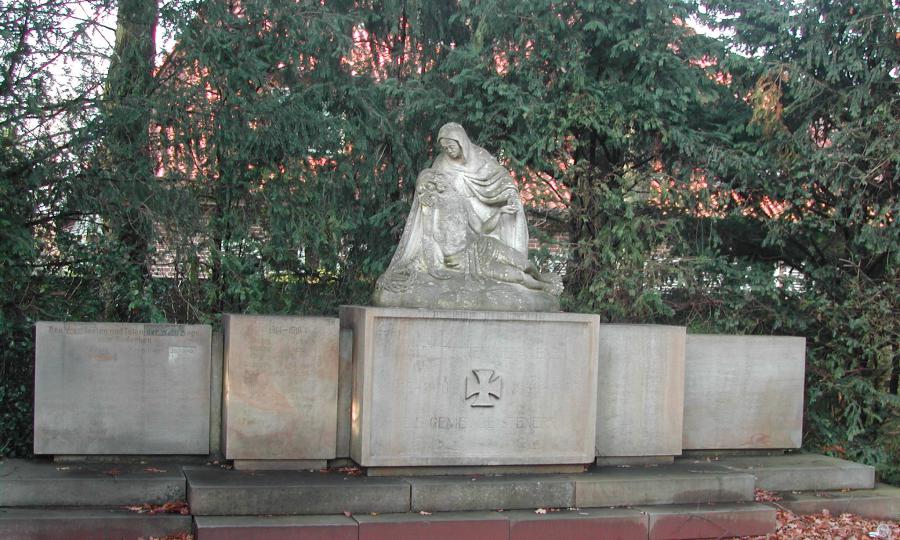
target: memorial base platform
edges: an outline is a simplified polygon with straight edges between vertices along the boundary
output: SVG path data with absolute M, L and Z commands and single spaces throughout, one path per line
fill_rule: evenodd
M 74 540 L 103 538 L 132 539 L 194 533 L 195 540 L 315 538 L 319 539 L 444 538 L 524 539 L 559 538 L 689 539 L 764 535 L 774 532 L 776 508 L 783 507 L 800 513 L 851 512 L 876 519 L 900 519 L 900 489 L 873 484 L 862 490 L 844 490 L 840 472 L 865 466 L 822 456 L 797 454 L 756 458 L 750 471 L 743 461 L 678 459 L 671 465 L 620 467 L 592 467 L 584 474 L 502 475 L 376 478 L 332 472 L 240 471 L 214 465 L 174 467 L 160 463 L 62 465 L 48 461 L 8 460 L 0 464 L 0 537 L 9 540 Z M 794 478 L 814 466 L 820 477 L 835 482 L 829 491 L 785 493 L 781 502 L 759 503 L 753 500 L 759 479 L 772 472 Z M 185 514 L 149 514 L 166 503 L 186 500 Z

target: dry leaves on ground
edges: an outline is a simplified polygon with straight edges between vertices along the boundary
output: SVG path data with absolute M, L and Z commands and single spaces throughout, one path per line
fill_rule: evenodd
M 190 510 L 188 504 L 183 501 L 177 501 L 173 502 L 168 502 L 161 505 L 157 505 L 146 503 L 141 505 L 127 506 L 126 508 L 133 512 L 150 515 L 161 514 L 173 514 L 190 515 Z
M 798 515 L 786 510 L 777 510 L 777 528 L 774 533 L 766 536 L 752 537 L 742 537 L 746 540 L 800 540 L 817 539 L 866 540 L 870 539 L 889 540 L 900 540 L 900 522 L 896 521 L 878 520 L 867 519 L 853 514 L 843 514 L 839 516 L 832 516 L 826 510 L 819 514 L 807 515 Z
M 342 474 L 349 476 L 359 476 L 363 474 L 362 468 L 357 467 L 346 466 L 330 469 L 322 469 L 319 471 L 325 473 L 334 472 Z
M 775 502 L 783 500 L 779 495 L 775 492 L 757 488 L 755 491 L 755 502 Z

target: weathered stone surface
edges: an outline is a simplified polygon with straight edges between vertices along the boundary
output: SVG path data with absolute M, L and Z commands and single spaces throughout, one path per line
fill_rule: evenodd
M 11 459 L 0 462 L 0 506 L 8 507 L 35 506 L 101 506 L 128 505 L 148 503 L 157 504 L 185 499 L 185 479 L 178 464 L 64 464 Z
M 900 520 L 900 488 L 894 487 L 884 484 L 876 484 L 876 488 L 869 490 L 849 490 L 802 492 L 779 492 L 782 500 L 777 502 L 778 506 L 799 514 L 820 514 L 824 510 L 828 510 L 831 515 L 836 516 L 846 513 L 850 513 L 871 519 Z
M 358 540 L 358 525 L 353 519 L 343 516 L 196 516 L 194 522 L 194 530 L 195 540 Z
M 52 461 L 58 468 L 69 464 L 84 465 L 118 465 L 122 464 L 130 466 L 139 465 L 164 469 L 186 465 L 204 465 L 210 462 L 208 455 L 149 455 L 113 454 L 107 455 L 100 454 L 96 455 L 54 455 Z M 42 459 L 38 458 L 37 463 L 48 463 Z
M 402 237 L 386 272 L 377 282 L 373 299 L 376 306 L 389 307 L 515 311 L 558 311 L 562 285 L 560 275 L 542 274 L 528 258 L 528 231 L 524 209 L 515 183 L 509 173 L 487 151 L 471 142 L 461 125 L 447 122 L 439 131 L 437 141 L 442 151 L 432 165 L 419 173 L 411 208 Z
M 805 359 L 805 339 L 797 337 L 761 336 L 688 335 L 686 341 L 683 449 L 800 448 L 802 431 Z
M 853 489 L 872 489 L 875 484 L 875 472 L 873 467 L 841 459 L 815 454 L 789 454 L 777 456 L 756 456 L 721 458 L 716 462 L 721 466 L 731 470 L 748 473 L 756 476 L 756 487 L 773 491 L 803 491 Z
M 560 310 L 559 297 L 548 292 L 529 290 L 519 285 L 507 283 L 483 283 L 460 276 L 451 280 L 428 279 L 416 284 L 413 291 L 400 293 L 387 290 L 377 290 L 373 303 L 378 306 L 404 308 L 422 308 L 452 310 L 478 310 L 501 311 L 536 311 L 555 312 Z
M 674 456 L 634 456 L 612 457 L 597 457 L 594 463 L 598 466 L 635 466 L 658 465 L 670 465 L 674 463 Z
M 770 456 L 784 455 L 793 450 L 787 449 L 716 449 L 712 450 L 684 450 L 679 459 L 701 461 L 716 461 L 721 459 L 739 457 L 747 457 Z
M 408 483 L 398 479 L 355 477 L 331 474 L 289 471 L 244 471 L 226 470 L 214 467 L 185 467 L 184 471 L 188 482 L 188 499 L 193 515 L 304 515 L 379 512 L 408 512 L 410 507 L 410 487 Z
M 310 471 L 317 471 L 326 468 L 328 463 L 327 460 L 243 460 L 237 459 L 232 462 L 234 469 L 250 471 L 255 470 L 290 470 L 299 471 L 303 470 Z
M 638 509 L 647 513 L 649 517 L 650 540 L 680 540 L 758 536 L 763 536 L 774 532 L 777 525 L 775 509 L 767 505 L 755 503 L 738 503 L 733 504 L 699 505 L 677 505 L 658 507 L 643 507 Z
M 226 381 L 224 413 L 225 421 L 225 454 L 228 459 L 253 460 L 330 459 L 335 457 L 337 425 L 338 350 L 339 331 L 338 320 L 334 318 L 226 315 L 223 320 L 225 336 L 225 365 Z
M 392 476 L 396 477 L 415 476 L 441 476 L 470 475 L 547 474 L 575 474 L 586 471 L 586 466 L 581 464 L 561 465 L 515 465 L 493 466 L 471 466 L 427 467 L 368 467 L 365 472 L 369 476 Z
M 352 392 L 352 378 L 353 342 L 354 337 L 352 329 L 341 329 L 339 336 L 339 370 L 338 393 L 337 440 L 336 458 L 350 458 L 351 420 Z
M 440 466 L 589 463 L 594 459 L 598 317 L 591 315 L 564 314 L 440 311 L 361 307 L 341 307 L 341 325 L 354 331 L 354 364 L 351 447 L 351 457 L 364 466 Z
M 510 522 L 510 540 L 541 540 L 554 539 L 577 540 L 646 540 L 648 536 L 648 516 L 641 511 L 629 509 L 578 509 L 572 510 L 551 511 L 544 514 L 538 514 L 533 511 L 521 511 L 503 512 Z
M 134 513 L 123 509 L 38 509 L 0 508 L 0 538 L 7 540 L 137 540 L 143 538 L 162 538 L 170 535 L 189 534 L 191 530 L 191 516 L 167 514 L 150 515 Z
M 359 523 L 359 540 L 456 540 L 460 539 L 473 540 L 507 540 L 509 533 L 509 523 L 504 515 L 494 512 L 476 512 L 454 513 L 450 512 L 430 515 L 412 514 L 381 514 L 376 516 L 360 514 L 353 517 Z
M 35 406 L 34 452 L 41 454 L 208 454 L 210 430 L 210 362 L 211 328 L 206 325 L 38 322 L 36 327 Z
M 411 506 L 413 511 L 441 512 L 446 511 L 532 509 L 541 507 L 566 508 L 574 506 L 575 496 L 575 485 L 571 479 L 563 476 L 513 476 L 482 477 L 406 478 L 412 487 Z
M 606 467 L 595 469 L 586 474 L 571 477 L 576 485 L 576 508 L 617 506 L 710 503 L 752 501 L 754 497 L 754 477 L 749 474 L 730 471 L 715 465 L 687 463 L 678 463 L 668 466 L 613 468 Z
M 224 378 L 224 337 L 220 330 L 212 333 L 211 350 L 210 412 L 210 456 L 219 459 L 224 457 L 223 448 L 223 400 Z
M 684 327 L 651 325 L 601 324 L 600 329 L 596 452 L 599 457 L 656 456 L 672 456 L 681 454 L 684 397 L 684 360 L 686 331 Z

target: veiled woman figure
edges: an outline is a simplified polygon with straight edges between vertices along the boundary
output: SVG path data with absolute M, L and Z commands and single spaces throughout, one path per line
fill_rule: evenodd
M 474 211 L 483 222 L 487 221 L 501 208 L 506 207 L 498 225 L 489 235 L 496 238 L 502 243 L 527 256 L 528 242 L 528 231 L 524 209 L 519 199 L 518 191 L 508 171 L 503 167 L 484 149 L 472 143 L 461 125 L 451 122 L 442 126 L 438 134 L 438 143 L 442 150 L 441 154 L 436 158 L 431 168 L 449 175 L 454 180 L 454 188 L 469 200 Z

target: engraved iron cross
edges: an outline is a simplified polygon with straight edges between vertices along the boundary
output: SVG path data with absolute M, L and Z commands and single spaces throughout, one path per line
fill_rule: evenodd
M 476 400 L 472 403 L 471 407 L 492 407 L 495 405 L 490 398 L 500 399 L 502 384 L 501 377 L 495 374 L 495 370 L 485 370 L 477 369 L 472 371 L 472 375 L 466 378 L 466 401 L 476 395 Z

